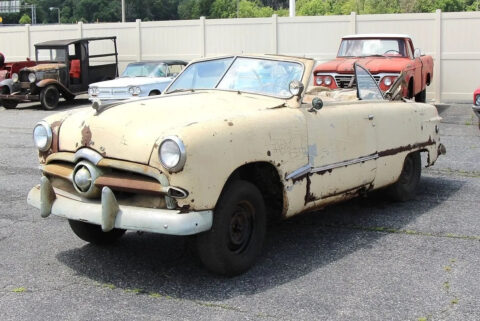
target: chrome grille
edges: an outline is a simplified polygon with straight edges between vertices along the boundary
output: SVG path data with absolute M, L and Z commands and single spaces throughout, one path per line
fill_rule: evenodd
M 354 75 L 348 74 L 339 74 L 335 75 L 335 80 L 337 84 L 338 87 L 343 88 L 348 88 L 348 86 Z M 373 76 L 373 77 L 377 83 L 378 84 L 380 80 L 380 76 Z M 353 87 L 357 86 L 356 85 L 356 80 L 354 80 L 353 83 Z

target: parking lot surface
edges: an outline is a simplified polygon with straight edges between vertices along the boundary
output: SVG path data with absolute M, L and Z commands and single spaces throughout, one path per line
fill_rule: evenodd
M 442 117 L 441 137 L 448 154 L 440 157 L 435 166 L 423 170 L 419 191 L 414 200 L 403 203 L 389 202 L 380 192 L 278 223 L 270 228 L 263 255 L 255 266 L 245 274 L 234 278 L 218 277 L 207 272 L 190 249 L 190 238 L 128 232 L 116 245 L 103 247 L 90 245 L 79 239 L 71 232 L 66 220 L 57 217 L 41 218 L 39 211 L 26 204 L 26 196 L 31 187 L 39 183 L 40 174 L 32 137 L 32 129 L 36 122 L 52 113 L 40 109 L 34 104 L 14 110 L 0 110 L 0 320 L 431 320 L 480 320 L 480 217 L 478 198 L 480 194 L 480 132 L 477 119 L 467 104 L 442 105 L 438 107 Z M 88 100 L 76 100 L 73 109 L 87 104 Z M 61 102 L 60 109 L 73 108 Z

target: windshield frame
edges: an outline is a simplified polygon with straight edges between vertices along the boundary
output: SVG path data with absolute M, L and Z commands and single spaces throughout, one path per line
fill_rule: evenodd
M 355 41 L 376 40 L 381 40 L 379 41 L 388 40 L 393 40 L 404 43 L 404 46 L 406 46 L 405 39 L 401 38 L 389 37 L 384 37 L 386 38 L 381 37 L 377 38 L 378 37 L 372 38 L 366 37 L 364 38 L 342 38 L 337 54 L 337 58 L 348 58 L 357 57 L 361 58 L 366 57 L 385 57 L 392 58 L 390 57 L 397 58 L 409 58 L 406 47 L 405 49 L 404 47 L 404 52 L 402 55 L 399 51 L 400 56 L 391 56 L 383 54 L 377 54 L 363 55 L 357 56 L 353 55 L 340 55 L 340 54 L 342 50 L 342 46 L 344 41 Z
M 208 58 L 193 62 L 185 67 L 181 72 L 168 86 L 165 90 L 163 94 L 167 95 L 172 93 L 176 90 L 170 91 L 170 88 L 182 75 L 192 65 L 209 61 L 211 61 L 232 58 L 232 60 L 219 79 L 213 88 L 198 88 L 194 89 L 188 88 L 183 89 L 186 91 L 209 90 L 215 90 L 231 92 L 235 92 L 252 94 L 276 98 L 286 100 L 290 100 L 295 95 L 291 95 L 287 97 L 283 96 L 274 95 L 266 93 L 246 91 L 247 90 L 224 89 L 218 88 L 218 87 L 234 64 L 238 58 L 243 58 L 255 60 L 263 60 L 279 62 L 284 62 L 297 64 L 302 67 L 302 72 L 299 81 L 303 83 L 306 88 L 306 86 L 303 80 L 305 76 L 306 67 L 304 63 L 300 60 L 288 59 L 275 59 L 275 57 L 263 56 L 235 55 L 225 56 Z M 280 56 L 284 58 L 286 56 Z

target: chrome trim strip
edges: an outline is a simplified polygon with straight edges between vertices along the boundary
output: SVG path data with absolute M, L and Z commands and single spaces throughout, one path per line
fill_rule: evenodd
M 86 148 L 82 148 L 75 153 L 74 157 L 74 161 L 77 162 L 81 159 L 85 159 L 96 165 L 103 159 L 103 156 L 96 152 L 90 149 Z
M 309 164 L 308 164 L 296 170 L 289 174 L 285 177 L 286 180 L 291 179 L 295 179 L 310 172 L 312 168 L 313 167 Z
M 286 180 L 291 179 L 295 179 L 304 175 L 308 173 L 315 173 L 319 172 L 326 171 L 337 168 L 351 165 L 359 163 L 377 159 L 379 158 L 379 153 L 374 154 L 350 160 L 335 163 L 319 167 L 314 167 L 309 164 L 302 167 L 296 170 L 289 174 L 285 178 Z
M 367 161 L 372 160 L 379 158 L 379 154 L 375 152 L 375 154 L 362 157 L 350 160 L 340 162 L 332 164 L 319 167 L 312 168 L 311 173 L 315 173 L 328 170 L 347 166 Z

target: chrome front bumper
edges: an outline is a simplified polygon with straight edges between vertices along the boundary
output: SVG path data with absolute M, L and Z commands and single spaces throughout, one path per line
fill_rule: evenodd
M 101 202 L 83 199 L 75 195 L 53 188 L 47 177 L 43 176 L 40 184 L 30 190 L 27 199 L 28 204 L 41 210 L 41 217 L 47 217 L 52 214 L 69 219 L 100 225 L 103 231 L 107 232 L 115 228 L 173 235 L 193 235 L 211 229 L 213 218 L 213 211 L 205 211 L 182 213 L 178 210 L 156 209 L 119 205 L 111 188 L 105 187 L 102 190 Z
M 477 117 L 480 119 L 480 106 L 474 105 L 472 105 L 472 108 Z

